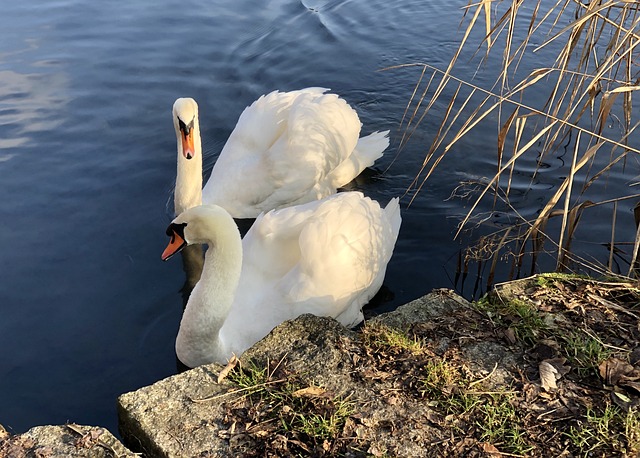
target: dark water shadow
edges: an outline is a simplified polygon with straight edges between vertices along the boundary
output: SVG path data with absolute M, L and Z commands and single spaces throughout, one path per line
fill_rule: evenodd
M 338 189 L 338 192 L 355 191 L 359 191 L 365 186 L 380 180 L 384 172 L 374 167 L 367 167 L 356 177 L 351 181 Z
M 257 219 L 253 218 L 242 218 L 240 219 L 234 219 L 239 230 L 242 238 L 244 238 L 244 237 L 255 221 Z
M 383 284 L 379 290 L 369 302 L 365 304 L 362 310 L 366 320 L 385 312 L 392 311 L 389 307 L 384 305 L 395 299 L 395 294 L 390 288 Z

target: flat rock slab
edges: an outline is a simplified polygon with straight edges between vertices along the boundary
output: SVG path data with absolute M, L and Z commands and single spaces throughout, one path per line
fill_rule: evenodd
M 60 426 L 41 426 L 33 428 L 23 434 L 11 436 L 0 427 L 0 457 L 15 458 L 29 458 L 33 457 L 42 458 L 110 458 L 114 457 L 125 458 L 138 456 L 129 450 L 123 445 L 105 428 L 71 424 Z
M 429 445 L 447 439 L 440 429 L 431 427 L 428 419 L 434 416 L 428 404 L 416 397 L 397 395 L 398 387 L 393 377 L 370 377 L 370 368 L 362 364 L 368 358 L 358 333 L 344 328 L 332 319 L 305 315 L 279 326 L 241 357 L 242 366 L 269 367 L 269 363 L 285 361 L 288 373 L 301 374 L 310 386 L 318 386 L 335 396 L 349 399 L 354 405 L 353 425 L 348 435 L 359 445 L 357 456 L 423 456 Z M 169 457 L 202 456 L 231 457 L 249 455 L 254 457 L 259 446 L 233 422 L 229 420 L 230 405 L 239 395 L 237 386 L 226 380 L 217 381 L 222 367 L 213 363 L 179 374 L 119 397 L 118 404 L 120 431 L 126 444 L 148 456 Z M 367 321 L 405 330 L 420 323 L 435 324 L 442 330 L 438 345 L 446 348 L 451 338 L 448 330 L 458 327 L 461 319 L 474 323 L 474 312 L 468 302 L 449 290 L 437 290 L 432 293 L 386 314 Z M 497 378 L 496 383 L 503 383 L 501 376 L 508 377 L 504 366 L 513 364 L 513 355 L 497 343 L 477 342 L 467 339 L 463 349 L 476 363 L 474 368 L 479 374 Z M 311 455 L 331 456 L 331 452 L 310 450 Z

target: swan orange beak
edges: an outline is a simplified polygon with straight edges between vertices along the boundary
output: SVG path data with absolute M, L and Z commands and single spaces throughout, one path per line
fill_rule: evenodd
M 181 129 L 181 133 L 182 149 L 184 157 L 188 160 L 193 158 L 195 156 L 194 137 L 194 129 Z
M 165 261 L 169 259 L 187 245 L 186 241 L 184 239 L 177 231 L 172 229 L 171 225 L 167 232 L 171 237 L 171 238 L 167 246 L 161 256 L 161 260 Z

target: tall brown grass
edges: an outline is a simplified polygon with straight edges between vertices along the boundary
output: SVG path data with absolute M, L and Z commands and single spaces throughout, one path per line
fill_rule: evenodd
M 633 98 L 640 85 L 639 59 L 639 2 L 627 1 L 527 0 L 498 1 L 482 0 L 469 3 L 464 10 L 460 43 L 446 68 L 437 68 L 427 63 L 415 63 L 401 67 L 414 67 L 418 73 L 418 80 L 403 117 L 399 152 L 405 147 L 427 116 L 440 121 L 431 143 L 427 147 L 423 163 L 410 188 L 414 194 L 420 191 L 446 156 L 462 138 L 480 127 L 493 126 L 497 151 L 495 175 L 481 182 L 462 184 L 459 189 L 473 196 L 470 209 L 459 225 L 458 233 L 483 219 L 479 205 L 491 199 L 492 205 L 506 207 L 515 219 L 512 225 L 484 237 L 466 252 L 460 263 L 468 269 L 469 260 L 481 261 L 490 267 L 487 282 L 492 283 L 497 261 L 507 256 L 512 260 L 511 275 L 523 274 L 525 254 L 531 262 L 530 269 L 535 272 L 539 253 L 552 253 L 558 271 L 587 269 L 591 272 L 632 276 L 637 266 L 640 229 L 640 206 L 636 207 L 636 240 L 617 240 L 616 231 L 619 202 L 635 202 L 640 196 L 629 183 L 610 183 L 615 197 L 606 201 L 596 201 L 590 192 L 594 183 L 607 178 L 614 167 L 638 167 L 638 121 L 634 119 Z M 563 151 L 570 144 L 570 168 L 536 217 L 524 218 L 510 200 L 513 175 L 523 157 L 536 155 L 538 164 L 547 156 Z M 610 256 L 607 262 L 601 263 L 573 254 L 571 246 L 583 214 L 603 205 L 611 212 Z M 468 65 L 477 62 L 477 73 L 490 74 L 492 83 L 488 88 L 456 76 L 459 67 Z M 614 269 L 615 257 L 624 251 L 628 265 L 622 270 Z M 558 217 L 553 234 L 548 231 L 548 221 Z M 535 61 L 545 62 L 543 67 L 530 66 Z

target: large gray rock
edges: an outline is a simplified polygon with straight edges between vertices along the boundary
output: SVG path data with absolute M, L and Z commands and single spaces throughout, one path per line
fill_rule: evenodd
M 0 433 L 0 457 L 15 458 L 28 458 L 32 457 L 53 458 L 110 458 L 114 457 L 125 458 L 138 456 L 125 447 L 105 428 L 69 424 L 62 426 L 43 426 L 35 427 L 20 435 L 10 436 L 5 433 L 4 438 Z M 0 431 L 4 431 L 1 426 Z
M 415 397 L 393 394 L 400 390 L 393 377 L 371 380 L 369 368 L 357 363 L 368 358 L 356 332 L 347 330 L 331 319 L 306 315 L 279 326 L 241 357 L 243 366 L 252 363 L 264 367 L 268 362 L 286 360 L 288 372 L 302 374 L 313 385 L 322 387 L 336 396 L 348 397 L 355 407 L 353 434 L 364 448 L 361 452 L 376 456 L 424 456 L 430 444 L 446 439 L 439 429 L 431 427 L 428 419 L 434 416 L 428 405 Z M 214 364 L 194 369 L 133 392 L 124 394 L 118 399 L 120 430 L 126 444 L 151 456 L 168 457 L 203 456 L 229 457 L 242 455 L 242 448 L 225 418 L 227 412 L 225 404 L 232 399 L 227 392 L 234 389 L 229 382 L 216 383 L 221 367 Z M 500 345 L 459 338 L 458 331 L 464 327 L 460 319 L 474 325 L 474 312 L 467 301 L 449 290 L 439 290 L 388 313 L 370 321 L 405 330 L 422 325 L 433 327 L 438 346 L 444 350 L 454 341 L 468 354 L 479 374 L 488 374 L 486 379 L 508 377 L 504 367 L 512 363 L 512 356 Z

